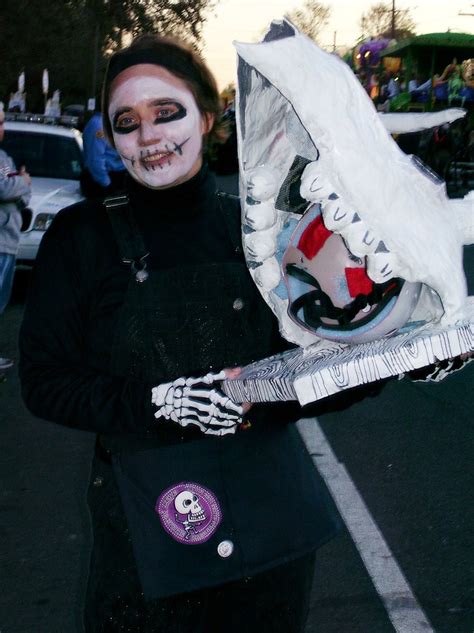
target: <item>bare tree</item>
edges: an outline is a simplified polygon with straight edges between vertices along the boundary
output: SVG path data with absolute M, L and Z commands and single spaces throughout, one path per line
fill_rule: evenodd
M 291 21 L 299 30 L 317 42 L 321 30 L 328 22 L 331 12 L 330 7 L 314 0 L 306 0 L 300 8 L 296 8 L 288 12 L 285 17 Z
M 218 0 L 50 0 L 0 0 L 0 58 L 2 62 L 2 72 L 0 76 L 0 99 L 5 101 L 15 88 L 19 72 L 24 69 L 27 77 L 28 107 L 34 111 L 40 111 L 44 102 L 41 90 L 41 77 L 44 68 L 48 68 L 51 88 L 61 90 L 63 104 L 84 103 L 87 97 L 97 94 L 108 57 L 112 51 L 127 42 L 130 37 L 145 32 L 158 32 L 177 35 L 199 48 L 203 25 L 211 8 L 215 6 Z
M 371 6 L 368 11 L 361 15 L 360 24 L 363 34 L 367 36 L 376 37 L 392 38 L 393 36 L 398 40 L 410 37 L 415 34 L 416 26 L 410 14 L 410 9 L 393 9 L 392 3 L 384 3 L 380 2 Z M 392 32 L 392 20 L 394 20 L 394 35 Z

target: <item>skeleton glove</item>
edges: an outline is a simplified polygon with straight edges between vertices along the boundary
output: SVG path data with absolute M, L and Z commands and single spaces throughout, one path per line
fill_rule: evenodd
M 440 382 L 453 373 L 465 367 L 470 362 L 474 360 L 473 352 L 469 353 L 466 353 L 459 356 L 443 360 L 425 367 L 409 372 L 408 375 L 414 382 Z
M 225 371 L 215 374 L 210 373 L 202 377 L 196 378 L 179 378 L 171 382 L 159 385 L 152 389 L 152 403 L 158 407 L 155 418 L 161 417 L 176 422 L 181 426 L 195 425 L 205 434 L 222 436 L 229 433 L 233 434 L 242 422 L 243 407 L 235 403 L 218 389 L 211 385 L 215 382 L 226 378 Z

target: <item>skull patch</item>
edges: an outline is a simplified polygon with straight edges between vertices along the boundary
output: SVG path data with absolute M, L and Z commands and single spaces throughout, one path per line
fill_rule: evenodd
M 183 482 L 166 489 L 158 498 L 155 509 L 166 532 L 175 540 L 184 544 L 198 544 L 203 543 L 210 539 L 217 529 L 222 519 L 221 509 L 216 496 L 209 490 L 198 484 L 191 482 Z

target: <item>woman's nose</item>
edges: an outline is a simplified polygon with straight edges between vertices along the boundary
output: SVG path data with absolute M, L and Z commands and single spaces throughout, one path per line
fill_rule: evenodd
M 140 143 L 145 146 L 156 143 L 161 139 L 161 135 L 159 133 L 159 126 L 154 125 L 152 121 L 144 121 L 142 120 L 140 128 Z

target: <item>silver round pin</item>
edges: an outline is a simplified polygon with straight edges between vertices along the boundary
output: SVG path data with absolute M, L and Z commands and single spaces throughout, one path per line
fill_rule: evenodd
M 237 311 L 242 310 L 244 306 L 244 301 L 240 298 L 236 298 L 233 303 L 233 309 Z
M 142 283 L 148 279 L 148 275 L 149 276 L 147 271 L 143 269 L 136 272 L 135 278 L 138 283 Z
M 234 549 L 234 545 L 232 541 L 230 540 L 225 540 L 221 542 L 220 542 L 217 547 L 217 551 L 220 557 L 225 558 L 226 558 L 232 555 Z

